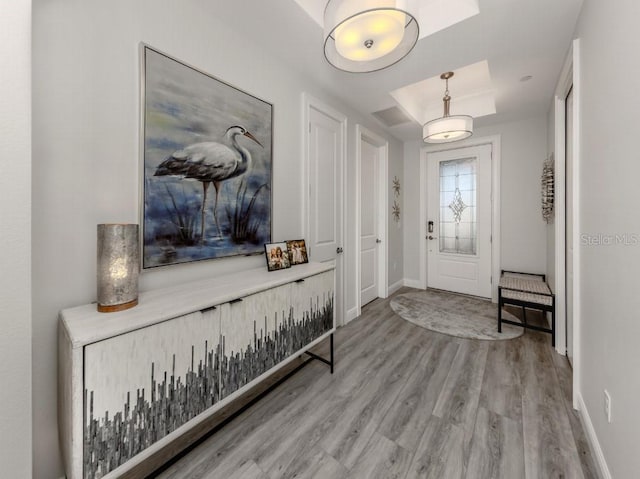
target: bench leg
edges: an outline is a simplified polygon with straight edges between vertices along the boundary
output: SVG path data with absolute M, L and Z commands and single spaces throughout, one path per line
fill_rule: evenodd
M 502 300 L 501 291 L 499 288 L 498 314 L 498 332 L 501 333 L 502 331 L 502 306 L 503 308 Z
M 553 299 L 551 315 L 552 315 L 552 323 L 551 327 L 552 333 L 552 347 L 556 348 L 555 347 L 555 327 L 556 323 L 555 314 L 555 298 Z

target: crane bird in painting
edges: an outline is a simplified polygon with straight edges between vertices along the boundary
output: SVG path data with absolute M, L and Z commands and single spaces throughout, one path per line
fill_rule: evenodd
M 244 136 L 254 141 L 262 147 L 261 143 L 243 126 L 230 126 L 225 133 L 225 140 L 230 146 L 216 142 L 206 142 L 196 143 L 174 152 L 157 167 L 154 176 L 173 176 L 201 181 L 203 189 L 203 197 L 201 211 L 201 242 L 204 242 L 205 220 L 205 207 L 209 185 L 213 183 L 215 190 L 215 201 L 213 209 L 213 214 L 219 238 L 221 234 L 216 212 L 220 187 L 223 181 L 242 175 L 247 171 L 253 161 L 250 152 L 238 143 L 237 136 Z

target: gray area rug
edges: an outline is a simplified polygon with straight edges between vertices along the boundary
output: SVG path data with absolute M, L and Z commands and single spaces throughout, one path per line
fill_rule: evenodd
M 497 305 L 489 301 L 459 294 L 433 290 L 401 294 L 391 300 L 390 305 L 393 310 L 404 319 L 412 323 L 427 329 L 452 336 L 470 339 L 493 340 L 513 339 L 522 335 L 525 328 L 503 324 L 501 334 L 497 330 Z M 521 321 L 508 312 L 503 311 L 503 319 Z

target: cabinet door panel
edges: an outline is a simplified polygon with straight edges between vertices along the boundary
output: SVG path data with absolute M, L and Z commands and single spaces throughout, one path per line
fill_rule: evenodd
M 311 342 L 334 327 L 333 301 L 334 297 L 334 274 L 333 270 L 305 278 L 303 282 L 292 283 L 292 300 L 293 316 L 298 323 L 303 322 L 304 337 L 300 339 L 306 344 Z
M 287 284 L 248 296 L 243 297 L 241 302 L 235 302 L 228 305 L 223 311 L 221 319 L 221 340 L 223 356 L 221 362 L 221 397 L 226 397 L 250 382 L 278 363 L 281 359 L 277 337 L 275 333 L 287 312 L 290 302 L 289 298 L 291 285 Z
M 88 345 L 84 348 L 85 368 L 84 373 L 85 417 L 84 478 L 99 477 L 114 469 L 219 401 L 219 339 L 220 310 L 213 309 L 187 315 Z
M 221 373 L 221 398 L 226 397 L 300 350 L 333 327 L 333 271 L 307 278 L 303 281 L 285 285 L 242 298 L 242 302 L 233 303 L 224 309 L 221 318 L 221 341 L 222 346 Z

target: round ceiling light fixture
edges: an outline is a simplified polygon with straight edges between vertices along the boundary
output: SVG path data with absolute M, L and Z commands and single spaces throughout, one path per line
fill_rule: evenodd
M 372 72 L 391 66 L 406 56 L 416 44 L 419 34 L 419 28 L 417 20 L 418 0 L 329 0 L 326 6 L 324 16 L 324 54 L 329 63 L 340 70 L 357 73 Z
M 427 143 L 444 143 L 458 141 L 470 137 L 473 133 L 473 117 L 466 115 L 450 115 L 450 105 L 451 97 L 449 96 L 448 81 L 454 74 L 452 71 L 441 74 L 440 78 L 446 81 L 446 87 L 443 99 L 444 105 L 444 112 L 442 117 L 430 121 L 424 124 L 423 129 L 423 140 Z

